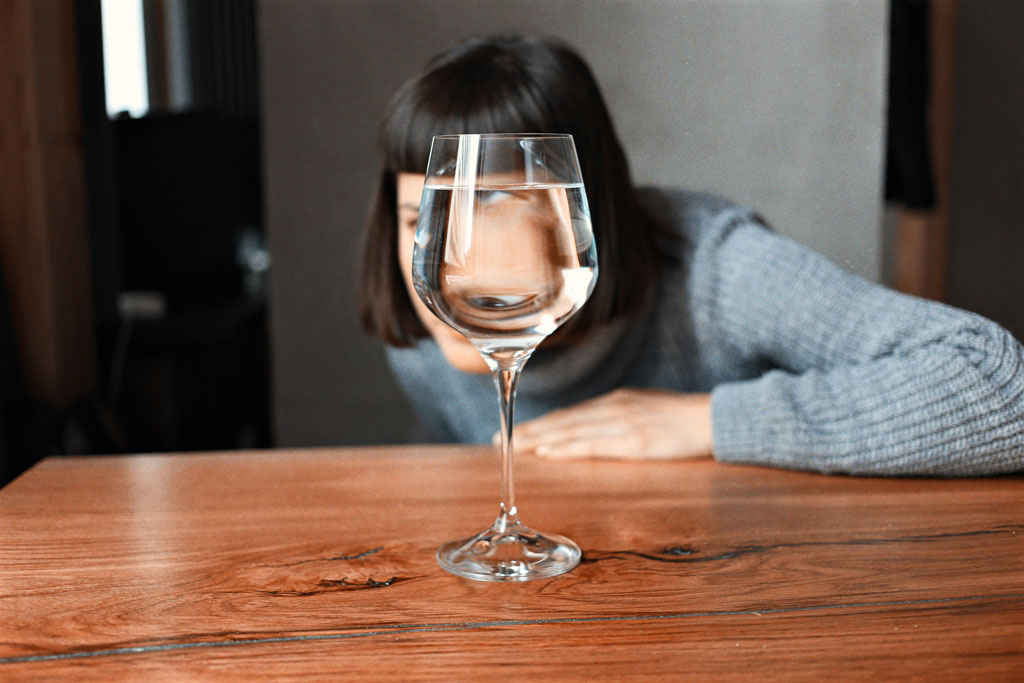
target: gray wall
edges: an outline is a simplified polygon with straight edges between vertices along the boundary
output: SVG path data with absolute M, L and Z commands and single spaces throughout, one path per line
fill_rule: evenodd
M 270 247 L 274 260 L 271 289 L 275 429 L 278 445 L 397 442 L 405 439 L 409 413 L 387 374 L 378 345 L 359 332 L 352 300 L 361 224 L 377 163 L 373 147 L 377 121 L 391 93 L 432 55 L 464 36 L 523 29 L 561 36 L 577 46 L 591 64 L 602 85 L 639 182 L 714 190 L 758 209 L 781 231 L 823 252 L 852 271 L 877 280 L 881 264 L 880 208 L 887 9 L 885 0 L 644 1 L 466 0 L 261 0 L 260 11 L 267 209 Z
M 1024 340 L 1024 48 L 1024 4 L 1018 0 L 973 0 L 961 3 L 959 11 L 955 108 L 948 301 L 953 304 L 977 312 L 1001 323 L 1019 338 Z

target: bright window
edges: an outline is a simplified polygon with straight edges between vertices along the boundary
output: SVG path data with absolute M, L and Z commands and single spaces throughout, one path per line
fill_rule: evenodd
M 149 106 L 142 0 L 101 0 L 106 104 L 108 115 L 112 117 L 126 111 L 135 118 L 147 113 Z

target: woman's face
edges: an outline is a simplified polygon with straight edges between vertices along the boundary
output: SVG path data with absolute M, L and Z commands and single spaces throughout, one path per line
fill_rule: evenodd
M 489 370 L 480 353 L 465 337 L 445 324 L 430 311 L 415 292 L 412 280 L 412 263 L 414 244 L 414 237 L 425 176 L 421 174 L 399 173 L 396 179 L 398 224 L 397 255 L 399 267 L 411 302 L 421 322 L 436 342 L 450 364 L 460 371 L 472 373 L 485 373 Z

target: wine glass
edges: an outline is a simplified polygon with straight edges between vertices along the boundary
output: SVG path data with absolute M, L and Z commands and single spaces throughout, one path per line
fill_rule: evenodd
M 445 544 L 437 552 L 438 563 L 448 571 L 464 577 L 487 581 L 523 581 L 559 575 L 576 567 L 582 553 L 571 539 L 534 531 L 520 522 L 515 502 L 512 469 L 514 399 L 520 371 L 539 343 L 584 305 L 594 287 L 598 272 L 596 248 L 583 184 L 572 136 L 552 134 L 472 134 L 435 136 L 432 141 L 415 238 L 412 273 L 415 290 L 429 309 L 476 346 L 494 375 L 501 417 L 502 491 L 499 515 L 492 526 L 477 535 Z

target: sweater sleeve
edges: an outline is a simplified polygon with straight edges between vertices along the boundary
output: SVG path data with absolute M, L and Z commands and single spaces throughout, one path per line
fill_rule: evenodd
M 975 314 L 893 292 L 846 272 L 811 250 L 765 229 L 755 221 L 733 218 L 699 254 L 708 284 L 705 303 L 717 336 L 741 357 L 761 359 L 774 369 L 755 379 L 719 384 L 712 392 L 713 451 L 719 460 L 849 474 L 973 476 L 1024 470 L 1024 348 L 1005 329 Z

